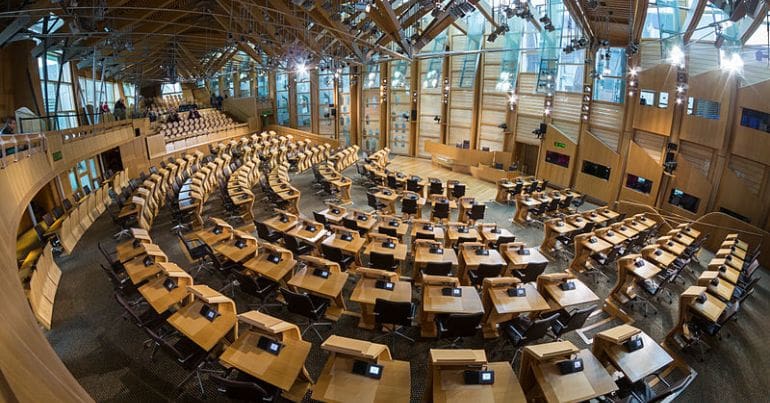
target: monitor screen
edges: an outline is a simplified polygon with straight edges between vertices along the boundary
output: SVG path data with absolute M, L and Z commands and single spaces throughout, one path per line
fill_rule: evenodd
M 642 193 L 649 194 L 652 188 L 653 182 L 643 177 L 631 174 L 627 174 L 626 182 L 625 187 L 638 191 Z
M 569 167 L 570 156 L 552 151 L 546 151 L 545 161 L 549 163 L 557 165 L 565 168 Z
M 680 189 L 674 188 L 671 192 L 669 198 L 668 203 L 679 207 L 695 214 L 698 210 L 700 199 L 692 195 L 686 193 Z
M 590 161 L 584 160 L 582 166 L 581 172 L 605 180 L 609 180 L 611 171 L 611 168 L 600 164 L 595 163 Z

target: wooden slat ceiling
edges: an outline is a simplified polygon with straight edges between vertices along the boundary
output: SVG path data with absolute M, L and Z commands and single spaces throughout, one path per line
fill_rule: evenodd
M 394 58 L 410 58 L 448 26 L 459 23 L 457 9 L 467 6 L 466 0 L 444 0 L 440 12 L 434 12 L 435 2 L 422 0 L 289 0 L 63 0 L 54 3 L 48 0 L 25 1 L 10 0 L 18 8 L 0 12 L 0 28 L 24 13 L 31 14 L 36 22 L 43 15 L 53 14 L 65 20 L 65 25 L 54 34 L 39 36 L 45 47 L 64 48 L 65 59 L 77 62 L 81 68 L 92 68 L 94 57 L 98 67 L 113 77 L 130 81 L 169 80 L 174 70 L 179 79 L 195 79 L 211 76 L 226 63 L 219 55 L 237 55 L 236 50 L 243 51 L 266 68 L 288 68 L 301 61 L 311 65 L 332 59 L 337 63 L 360 64 L 379 56 Z M 594 39 L 608 39 L 613 46 L 624 46 L 640 35 L 648 0 L 598 0 L 598 7 L 588 8 L 588 0 L 565 0 L 568 10 Z M 469 3 L 487 13 L 486 1 L 474 0 Z M 372 6 L 368 14 L 363 9 L 367 1 Z
M 638 42 L 647 12 L 648 0 L 599 0 L 595 3 L 588 0 L 565 0 L 565 4 L 577 21 L 583 23 L 580 25 L 588 25 L 584 31 L 589 33 L 597 40 L 608 40 L 611 46 L 618 46 L 623 47 L 632 42 Z

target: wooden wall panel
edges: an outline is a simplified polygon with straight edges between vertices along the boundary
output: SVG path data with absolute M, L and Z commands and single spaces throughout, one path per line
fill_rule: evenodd
M 537 78 L 536 74 L 528 73 L 523 73 L 519 75 L 518 86 L 518 96 L 517 111 L 518 113 L 533 116 L 542 116 L 544 109 L 544 96 L 540 94 L 535 94 L 536 82 Z
M 624 104 L 613 103 L 597 101 L 593 101 L 591 105 L 590 116 L 589 122 L 590 126 L 610 130 L 621 131 L 622 127 L 624 108 Z
M 590 132 L 600 141 L 611 150 L 614 152 L 618 151 L 620 133 L 618 132 L 603 129 L 596 127 L 591 127 Z
M 578 121 L 569 121 L 553 119 L 551 124 L 559 128 L 560 131 L 573 142 L 577 143 L 579 135 L 580 125 Z
M 683 158 L 680 150 L 678 161 L 678 166 L 669 182 L 669 186 L 663 190 L 664 194 L 662 209 L 685 217 L 693 219 L 703 215 L 706 211 L 710 195 L 713 190 L 713 185 L 703 173 L 702 168 L 696 164 L 691 162 L 687 159 Z M 668 203 L 669 197 L 673 189 L 678 189 L 684 192 L 700 199 L 696 213 L 692 213 L 686 210 Z
M 760 194 L 764 180 L 765 165 L 747 159 L 735 156 L 732 156 L 728 163 L 728 169 L 732 171 L 736 177 L 740 178 L 752 195 L 760 195 Z
M 540 145 L 541 140 L 536 137 L 532 132 L 533 130 L 537 129 L 542 121 L 543 118 L 518 115 L 517 119 L 516 136 L 515 141 L 527 144 L 536 145 Z
M 687 96 L 697 99 L 709 100 L 720 103 L 720 119 L 716 120 L 687 114 L 686 107 L 682 119 L 680 131 L 680 139 L 707 146 L 716 149 L 722 148 L 729 119 L 732 91 L 735 87 L 735 75 L 718 70 L 689 77 L 689 87 Z
M 553 96 L 552 115 L 551 113 L 553 119 L 571 122 L 576 124 L 580 123 L 582 102 L 582 93 L 574 93 L 558 92 Z
M 639 66 L 643 69 L 648 69 L 666 61 L 662 56 L 661 49 L 661 41 L 657 39 L 645 39 L 641 41 L 640 52 L 641 56 L 640 59 L 641 65 Z
M 591 131 L 584 131 L 579 149 L 579 157 L 576 164 L 575 185 L 575 189 L 580 192 L 607 203 L 613 200 L 617 191 L 621 176 L 621 158 L 619 154 L 601 141 Z M 583 161 L 589 161 L 610 167 L 610 180 L 604 180 L 581 172 Z
M 766 206 L 758 200 L 755 194 L 755 185 L 746 181 L 740 177 L 731 169 L 725 169 L 723 172 L 717 196 L 717 201 L 714 210 L 717 211 L 723 207 L 737 213 L 749 218 L 752 224 L 761 224 L 760 219 L 766 212 Z
M 685 141 L 681 141 L 679 145 L 678 160 L 681 164 L 682 160 L 687 162 L 704 177 L 708 178 L 711 177 L 710 173 L 713 160 L 714 160 L 715 150 L 708 147 Z
M 668 64 L 660 64 L 639 73 L 639 89 L 653 91 L 657 93 L 664 92 L 668 93 L 668 108 L 659 108 L 657 105 L 657 95 L 655 105 L 637 106 L 635 110 L 633 128 L 666 136 L 670 135 L 674 112 L 676 85 L 676 69 Z M 637 95 L 629 101 L 640 103 L 640 99 Z
M 628 150 L 626 169 L 621 179 L 621 184 L 619 196 L 619 200 L 624 200 L 651 205 L 655 205 L 662 179 L 663 169 L 660 162 L 650 156 L 646 150 L 632 141 Z M 628 174 L 639 176 L 652 181 L 653 184 L 650 193 L 643 193 L 626 187 L 626 180 Z
M 575 167 L 577 152 L 577 144 L 571 140 L 557 128 L 549 124 L 541 148 L 537 168 L 537 176 L 548 181 L 553 184 L 563 187 L 569 187 L 571 181 L 572 173 Z M 545 157 L 547 151 L 552 151 L 570 156 L 569 166 L 565 168 L 561 166 L 546 162 Z M 563 145 L 563 148 L 557 145 Z
M 762 82 L 751 86 L 739 88 L 737 95 L 736 118 L 734 119 L 732 153 L 760 162 L 770 165 L 770 133 L 765 132 L 747 127 L 741 126 L 741 118 L 742 108 L 747 108 L 763 112 L 770 114 L 770 102 L 767 95 L 770 94 L 770 80 Z
M 667 141 L 667 137 L 645 132 L 637 131 L 634 135 L 634 141 L 647 152 L 648 155 L 660 163 L 662 162 L 664 149 Z

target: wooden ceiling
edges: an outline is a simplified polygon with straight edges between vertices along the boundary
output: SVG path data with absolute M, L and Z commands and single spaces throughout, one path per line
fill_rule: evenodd
M 593 38 L 597 40 L 608 40 L 611 46 L 624 47 L 633 42 L 639 42 L 648 6 L 648 0 L 565 0 L 565 4 L 570 12 L 581 25 L 587 26 L 586 32 Z
M 7 10 L 0 10 L 0 31 L 25 15 L 32 23 L 46 16 L 57 16 L 66 23 L 54 33 L 33 35 L 42 41 L 37 49 L 40 55 L 47 49 L 62 49 L 65 60 L 77 62 L 80 69 L 104 71 L 106 76 L 135 82 L 166 81 L 173 77 L 185 80 L 208 77 L 220 70 L 239 51 L 247 53 L 263 68 L 291 68 L 298 63 L 331 65 L 360 64 L 379 56 L 409 59 L 449 25 L 460 23 L 463 7 L 466 11 L 469 3 L 489 19 L 489 7 L 485 0 L 444 0 L 440 10 L 434 10 L 436 2 L 428 0 L 58 0 L 9 0 Z M 588 0 L 565 0 L 567 7 L 581 25 L 587 25 L 597 39 L 609 39 L 614 46 L 624 46 L 634 34 L 637 24 L 640 32 L 648 0 L 599 0 L 596 9 L 588 9 Z

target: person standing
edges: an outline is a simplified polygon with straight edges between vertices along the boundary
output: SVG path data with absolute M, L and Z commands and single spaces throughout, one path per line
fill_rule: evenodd
M 116 100 L 113 110 L 114 115 L 116 120 L 121 120 L 125 119 L 126 115 L 126 107 L 122 99 L 123 98 Z
M 9 117 L 5 119 L 4 127 L 0 130 L 0 134 L 15 134 L 16 130 L 16 121 L 15 117 L 11 116 L 9 116 Z

